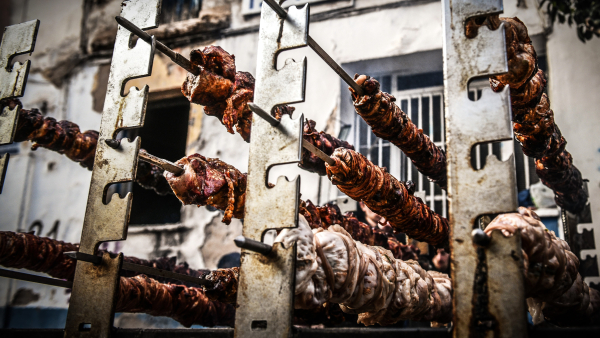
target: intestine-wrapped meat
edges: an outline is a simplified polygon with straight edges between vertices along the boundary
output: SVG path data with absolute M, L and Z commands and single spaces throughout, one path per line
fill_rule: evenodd
M 553 112 L 550 108 L 550 102 L 544 91 L 546 87 L 546 79 L 543 71 L 538 68 L 536 53 L 526 27 L 518 18 L 500 18 L 496 15 L 483 18 L 470 19 L 466 24 L 467 36 L 472 37 L 476 35 L 479 27 L 483 25 L 496 30 L 502 22 L 505 26 L 507 53 L 509 68 L 508 73 L 490 77 L 491 88 L 495 91 L 501 91 L 508 85 L 510 86 L 511 100 L 513 115 L 513 127 L 516 139 L 522 144 L 524 154 L 536 158 L 536 172 L 542 182 L 554 191 L 557 205 L 574 213 L 580 212 L 587 203 L 587 196 L 583 189 L 583 180 L 580 172 L 572 163 L 572 158 L 569 152 L 565 150 L 566 142 L 555 122 Z
M 403 244 L 399 240 L 395 238 L 391 227 L 382 229 L 374 228 L 367 224 L 360 222 L 350 211 L 343 215 L 338 206 L 332 203 L 328 203 L 321 207 L 315 205 L 309 200 L 300 202 L 300 212 L 305 218 L 312 229 L 322 228 L 327 229 L 334 224 L 338 224 L 348 232 L 353 240 L 369 245 L 379 246 L 391 251 L 396 259 L 401 259 L 405 260 L 410 259 L 416 260 L 420 251 L 415 246 Z
M 446 157 L 444 151 L 436 146 L 427 135 L 412 122 L 406 113 L 401 110 L 395 103 L 396 97 L 381 91 L 379 82 L 373 78 L 356 74 L 355 81 L 364 89 L 364 96 L 358 96 L 351 87 L 352 97 L 356 111 L 371 128 L 375 135 L 394 144 L 404 152 L 411 160 L 420 173 L 439 185 L 442 189 L 446 189 Z
M 24 110 L 19 99 L 2 99 L 0 103 L 0 112 L 6 105 L 12 109 L 17 106 L 19 107 L 19 114 L 14 142 L 33 141 L 32 151 L 42 147 L 65 155 L 70 159 L 89 170 L 93 169 L 95 154 L 99 135 L 98 131 L 90 130 L 81 133 L 78 124 L 65 120 L 57 121 L 51 117 L 45 117 L 38 109 Z M 156 166 L 143 162 L 139 162 L 135 181 L 145 189 L 153 190 L 160 195 L 166 195 L 172 193 L 162 174 L 163 170 Z
M 116 306 L 116 312 L 123 312 L 144 313 L 154 316 L 164 316 L 172 318 L 188 328 L 192 325 L 213 326 L 234 326 L 235 309 L 233 305 L 210 300 L 201 288 L 189 287 L 182 285 L 161 283 L 142 274 L 135 277 L 121 277 L 119 287 Z
M 378 167 L 361 154 L 347 149 L 337 149 L 332 155 L 335 165 L 327 165 L 327 173 L 332 183 L 348 196 L 358 201 L 363 201 L 371 210 L 384 217 L 397 230 L 406 234 L 414 239 L 426 242 L 436 246 L 445 246 L 448 242 L 448 221 L 430 209 L 420 198 L 416 197 L 406 183 L 401 182 L 396 179 L 383 168 Z
M 600 311 L 600 292 L 587 286 L 578 272 L 579 260 L 570 250 L 568 244 L 546 228 L 535 213 L 521 206 L 518 213 L 499 215 L 484 229 L 488 235 L 494 230 L 501 230 L 504 235 L 510 236 L 519 230 L 521 235 L 524 269 L 525 290 L 530 310 L 536 324 L 544 318 L 558 325 L 568 325 L 583 324 L 589 321 L 591 316 Z
M 182 85 L 182 92 L 190 102 L 203 105 L 206 114 L 217 117 L 227 129 L 228 132 L 234 134 L 234 128 L 246 142 L 249 142 L 251 133 L 252 113 L 247 104 L 253 101 L 255 80 L 250 73 L 240 71 L 236 72 L 235 57 L 218 46 L 210 46 L 202 50 L 194 50 L 191 54 L 191 61 L 200 68 L 201 72 L 197 77 L 190 73 Z M 304 127 L 304 138 L 322 151 L 329 155 L 337 148 L 341 147 L 354 149 L 350 144 L 324 132 L 316 132 L 314 121 L 306 120 Z M 302 158 L 299 166 L 304 169 L 325 176 L 325 166 L 322 160 L 303 149 Z M 276 119 L 280 119 L 283 115 L 291 116 L 295 108 L 285 105 L 275 107 L 271 113 Z
M 177 197 L 181 200 L 184 205 L 194 204 L 200 206 L 209 205 L 225 211 L 222 221 L 228 225 L 231 221 L 231 217 L 242 218 L 244 213 L 246 184 L 248 176 L 228 164 L 217 159 L 206 158 L 198 153 L 185 157 L 175 162 L 186 169 L 184 173 L 178 176 L 166 171 L 165 176 L 173 191 Z
M 333 225 L 326 230 L 321 228 L 312 230 L 305 219 L 301 215 L 298 229 L 283 229 L 275 241 L 289 247 L 293 242 L 297 243 L 295 302 L 296 308 L 318 308 L 326 302 L 339 303 L 343 312 L 359 314 L 359 322 L 368 325 L 389 325 L 405 319 L 444 322 L 450 321 L 452 314 L 452 291 L 450 279 L 447 275 L 432 271 L 426 272 L 414 261 L 404 261 L 394 258 L 391 252 L 380 247 L 367 246 L 353 240 L 345 230 L 338 225 Z

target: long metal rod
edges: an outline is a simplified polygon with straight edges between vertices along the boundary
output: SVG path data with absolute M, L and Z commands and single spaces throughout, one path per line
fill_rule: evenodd
M 184 168 L 174 163 L 164 159 L 155 156 L 148 153 L 144 151 L 140 151 L 138 155 L 139 160 L 158 166 L 165 170 L 173 173 L 178 176 L 185 172 Z
M 258 116 L 263 119 L 274 127 L 279 126 L 280 121 L 276 119 L 270 114 L 254 103 L 250 102 L 252 103 L 248 103 L 248 107 Z M 303 139 L 302 145 L 306 149 L 330 165 L 335 165 L 335 161 L 328 155 L 313 145 L 309 142 Z
M 4 269 L 0 269 L 0 277 L 4 277 L 42 284 L 66 288 L 72 288 L 73 282 L 58 279 L 40 276 L 28 274 L 20 272 L 9 270 Z
M 234 239 L 234 243 L 240 248 L 242 248 L 259 253 L 264 255 L 268 255 L 272 252 L 273 246 L 254 240 L 247 238 L 243 236 L 239 236 Z
M 309 34 L 308 39 L 308 44 L 330 67 L 335 72 L 359 95 L 362 96 L 364 93 L 362 87 L 354 81 L 354 79 L 334 60 L 315 42 Z M 284 8 L 280 5 L 274 0 L 264 0 L 278 15 L 282 19 L 287 19 L 287 13 Z
M 155 42 L 156 49 L 157 49 L 167 56 L 174 62 L 189 72 L 197 76 L 200 72 L 199 68 L 192 65 L 191 61 L 184 57 L 180 54 L 172 50 L 156 39 Z M 118 23 L 129 31 L 137 36 L 144 41 L 148 43 L 152 43 L 152 37 L 148 34 L 139 28 L 134 24 L 128 20 L 120 16 L 114 17 Z
M 138 273 L 157 276 L 163 277 L 199 285 L 212 285 L 213 283 L 208 280 L 187 275 L 181 274 L 166 270 L 150 267 L 128 262 L 122 262 L 122 270 L 126 270 Z M 76 260 L 86 261 L 90 263 L 97 264 L 99 257 L 92 255 L 79 252 L 69 252 L 64 254 Z

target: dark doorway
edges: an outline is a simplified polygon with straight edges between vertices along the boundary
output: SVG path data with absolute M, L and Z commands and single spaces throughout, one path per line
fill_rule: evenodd
M 153 155 L 175 162 L 185 155 L 188 123 L 190 104 L 184 96 L 153 101 L 151 96 L 150 102 L 148 103 L 144 127 L 127 132 L 129 137 L 141 136 L 141 147 Z M 151 190 L 147 190 L 136 184 L 132 184 L 133 199 L 130 220 L 130 224 L 157 224 L 176 223 L 180 221 L 181 202 L 173 195 L 161 196 Z

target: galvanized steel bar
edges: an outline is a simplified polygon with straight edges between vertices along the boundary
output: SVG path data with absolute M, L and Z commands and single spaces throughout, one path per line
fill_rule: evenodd
M 107 189 L 110 184 L 132 181 L 137 168 L 139 147 L 141 141 L 139 137 L 131 141 L 123 140 L 118 149 L 114 149 L 104 141 L 108 139 L 114 139 L 119 131 L 126 129 L 137 128 L 143 125 L 149 88 L 145 85 L 143 89 L 131 88 L 128 95 L 124 96 L 125 83 L 130 79 L 151 75 L 155 46 L 153 37 L 150 44 L 140 39 L 133 48 L 129 47 L 131 32 L 119 25 L 117 33 L 110 71 L 109 80 L 99 133 L 99 136 L 79 251 L 86 254 L 95 255 L 99 244 L 106 241 L 124 240 L 126 236 L 132 197 L 130 192 L 122 199 L 118 196 L 113 196 L 110 203 L 105 203 Z M 65 331 L 65 337 L 106 337 L 110 335 L 114 316 L 114 304 L 122 255 L 114 259 L 105 253 L 101 266 L 78 260 Z M 121 15 L 143 30 L 157 27 L 161 4 L 161 0 L 129 0 L 122 3 Z
M 507 162 L 499 162 L 492 153 L 486 159 L 486 166 L 478 171 L 471 167 L 470 160 L 471 149 L 478 144 L 512 139 L 511 108 L 508 86 L 503 92 L 497 94 L 486 88 L 478 101 L 471 101 L 468 96 L 468 83 L 472 78 L 508 72 L 503 24 L 494 32 L 483 26 L 473 40 L 465 36 L 465 23 L 469 18 L 501 13 L 503 9 L 502 0 L 487 0 L 474 2 L 469 0 L 443 0 L 443 16 L 444 94 L 445 98 L 449 209 L 451 258 L 452 264 L 451 272 L 454 291 L 454 337 L 525 337 L 527 333 L 520 241 L 519 235 L 508 238 L 495 231 L 486 247 L 476 245 L 471 234 L 479 216 L 517 211 L 517 202 L 515 166 L 512 156 Z M 478 244 L 487 242 L 476 236 Z
M 268 229 L 297 227 L 300 177 L 290 181 L 281 176 L 273 188 L 267 186 L 270 167 L 280 164 L 299 162 L 301 153 L 303 117 L 295 121 L 284 115 L 275 128 L 263 118 L 253 118 L 250 147 L 244 223 L 242 236 L 255 241 L 262 241 L 263 235 Z M 267 256 L 247 249 L 242 249 L 242 253 L 235 325 L 235 338 L 261 337 L 289 337 L 292 332 L 292 318 L 294 293 L 295 247 L 285 248 L 278 244 L 273 245 L 273 252 Z M 299 62 L 289 60 L 281 70 L 276 69 L 277 56 L 281 51 L 307 46 L 309 9 L 307 5 L 302 8 L 290 7 L 286 20 L 281 20 L 270 6 L 262 6 L 257 57 L 257 65 L 254 103 L 270 114 L 274 106 L 304 101 L 305 96 L 306 59 Z
M 22 97 L 25 89 L 30 66 L 30 62 L 28 59 L 25 63 L 15 62 L 11 67 L 10 63 L 13 57 L 19 55 L 33 52 L 40 24 L 40 20 L 34 20 L 23 23 L 9 26 L 5 28 L 0 47 L 0 99 L 15 97 Z M 9 107 L 5 107 L 0 113 L 0 145 L 13 144 L 14 134 L 16 130 L 18 115 L 18 106 L 11 110 Z M 7 153 L 0 155 L 0 194 L 2 191 L 10 154 Z

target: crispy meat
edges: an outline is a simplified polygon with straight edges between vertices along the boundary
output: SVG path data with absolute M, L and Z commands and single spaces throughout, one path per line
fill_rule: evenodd
M 510 236 L 520 230 L 523 255 L 525 287 L 526 294 L 532 315 L 538 323 L 542 316 L 555 324 L 563 326 L 568 325 L 586 324 L 592 315 L 600 311 L 600 293 L 583 282 L 582 278 L 578 271 L 579 260 L 571 251 L 567 243 L 556 237 L 554 233 L 548 230 L 533 211 L 520 207 L 518 213 L 499 215 L 486 227 L 485 232 L 490 235 L 493 230 L 501 230 L 505 235 Z
M 146 313 L 153 316 L 166 316 L 174 319 L 188 328 L 192 325 L 215 326 L 234 326 L 235 309 L 233 305 L 210 300 L 201 288 L 189 287 L 173 284 L 163 284 L 142 274 L 135 277 L 121 277 L 116 306 L 116 312 L 137 312 Z
M 235 58 L 219 47 L 211 46 L 201 50 L 194 50 L 191 55 L 191 59 L 201 68 L 201 74 L 197 77 L 190 73 L 182 86 L 182 91 L 190 102 L 203 105 L 205 114 L 217 117 L 226 128 L 229 133 L 234 134 L 234 128 L 246 142 L 250 141 L 252 118 L 252 113 L 247 104 L 253 101 L 254 95 L 255 80 L 251 74 L 246 72 L 235 71 Z M 341 147 L 354 149 L 351 145 L 326 133 L 316 131 L 314 121 L 306 120 L 304 126 L 304 138 L 321 150 L 330 155 L 335 148 Z M 303 149 L 300 167 L 304 169 L 325 176 L 325 166 L 323 161 L 309 152 Z M 287 115 L 291 117 L 295 108 L 287 105 L 282 105 L 274 108 L 271 115 L 280 120 L 283 115 Z M 206 54 L 215 55 L 211 58 Z M 204 61 L 208 58 L 212 61 Z M 214 71 L 214 74 L 208 74 Z
M 331 158 L 337 163 L 333 166 L 327 165 L 327 173 L 332 183 L 348 196 L 358 201 L 363 201 L 371 210 L 384 217 L 397 230 L 417 240 L 427 242 L 436 246 L 445 246 L 448 242 L 448 221 L 434 212 L 417 197 L 413 195 L 406 183 L 398 181 L 383 168 L 376 166 L 359 153 L 346 149 L 336 149 Z
M 63 254 L 64 252 L 73 251 L 78 251 L 79 247 L 77 244 L 66 243 L 48 238 L 40 237 L 33 235 L 33 233 L 18 233 L 1 231 L 0 234 L 0 265 L 12 268 L 21 269 L 27 269 L 33 271 L 45 273 L 56 278 L 69 280 L 73 280 L 76 266 L 76 262 Z
M 288 248 L 293 242 L 297 243 L 296 285 L 295 290 L 295 307 L 303 309 L 321 308 L 325 302 L 338 303 L 344 313 L 359 314 L 358 321 L 366 325 L 389 325 L 402 320 L 420 320 L 442 322 L 450 322 L 452 314 L 452 288 L 449 276 L 433 271 L 425 272 L 415 260 L 404 261 L 394 258 L 391 252 L 381 247 L 364 245 L 356 241 L 339 225 L 333 225 L 326 230 L 322 228 L 311 230 L 305 218 L 301 216 L 298 228 L 282 230 L 274 242 L 281 242 Z
M 444 151 L 436 146 L 427 135 L 412 122 L 406 113 L 395 104 L 396 98 L 389 94 L 381 91 L 379 82 L 373 78 L 355 74 L 355 81 L 360 84 L 364 91 L 363 97 L 358 95 L 350 88 L 356 111 L 371 128 L 375 135 L 392 143 L 402 150 L 411 160 L 417 170 L 444 189 L 446 188 L 446 157 Z
M 336 138 L 322 131 L 318 133 L 315 127 L 317 122 L 310 120 L 306 120 L 303 129 L 303 138 L 328 155 L 330 155 L 338 148 L 354 149 L 354 147 L 347 142 Z M 325 165 L 324 161 L 315 155 L 303 148 L 302 153 L 302 160 L 299 166 L 306 170 L 317 173 L 322 176 L 326 175 Z
M 516 18 L 500 18 L 496 15 L 485 18 L 471 19 L 466 24 L 468 36 L 475 36 L 479 27 L 484 25 L 491 29 L 497 29 L 503 22 L 505 29 L 509 73 L 490 77 L 490 84 L 492 89 L 497 92 L 502 90 L 509 84 L 511 95 L 511 102 L 513 109 L 513 127 L 516 139 L 521 143 L 524 154 L 536 158 L 536 172 L 542 182 L 554 191 L 556 203 L 560 206 L 574 213 L 581 212 L 587 203 L 587 196 L 583 189 L 583 182 L 580 171 L 572 164 L 572 158 L 569 152 L 565 150 L 566 142 L 554 120 L 554 115 L 547 96 L 544 92 L 546 85 L 546 79 L 543 71 L 538 68 L 536 52 L 523 22 Z
M 241 172 L 235 168 L 217 159 L 206 158 L 198 154 L 194 154 L 181 159 L 176 163 L 185 167 L 185 171 L 181 176 L 176 176 L 172 173 L 168 172 L 164 174 L 174 193 L 182 202 L 185 205 L 195 204 L 199 206 L 209 205 L 225 211 L 222 221 L 228 225 L 231 221 L 231 217 L 242 218 L 244 213 L 246 182 L 246 174 Z
M 188 73 L 186 80 L 182 86 L 182 92 L 190 102 L 196 103 L 206 106 L 212 106 L 226 100 L 232 92 L 235 79 L 235 57 L 227 53 L 221 48 L 217 46 L 211 46 L 201 50 L 193 50 L 190 55 L 190 61 L 201 70 L 198 76 Z
M 33 141 L 32 151 L 42 147 L 65 155 L 70 159 L 78 163 L 89 170 L 93 169 L 95 154 L 99 135 L 97 131 L 89 130 L 82 133 L 77 124 L 65 120 L 57 121 L 53 118 L 44 116 L 38 109 L 24 110 L 19 99 L 5 99 L 0 101 L 0 112 L 6 105 L 12 109 L 18 105 L 20 109 L 14 142 Z M 173 194 L 164 178 L 162 168 L 143 162 L 139 162 L 135 181 L 145 189 L 153 190 L 160 195 Z

